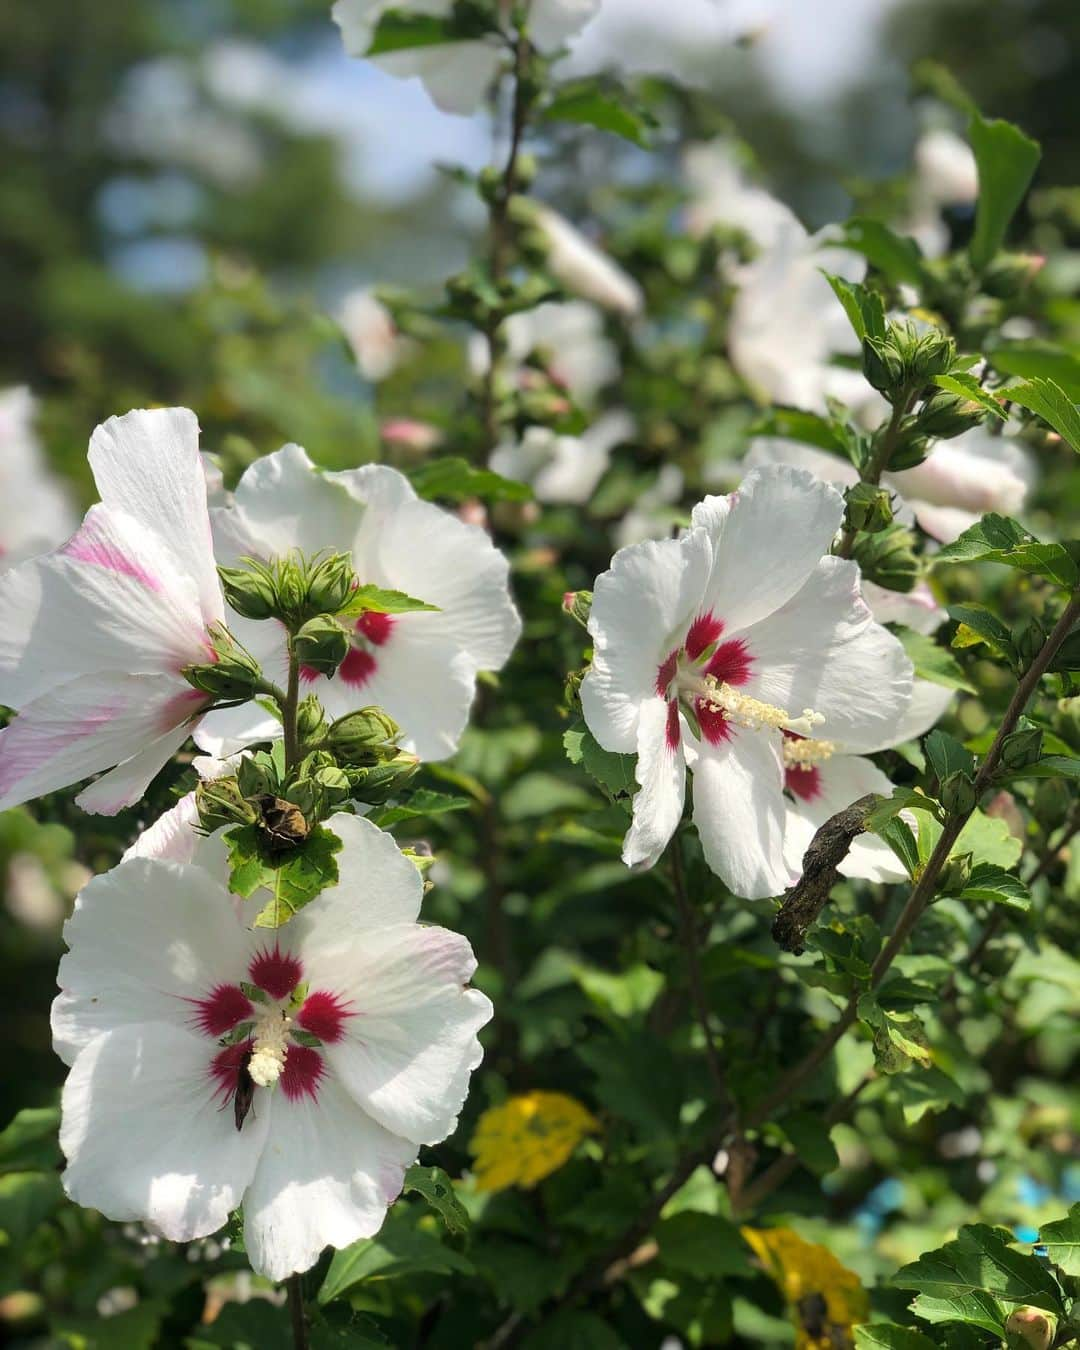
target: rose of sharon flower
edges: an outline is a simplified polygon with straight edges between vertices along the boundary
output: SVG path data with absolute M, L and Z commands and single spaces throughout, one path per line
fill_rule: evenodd
M 151 779 L 183 742 L 210 700 L 191 686 L 180 673 L 185 666 L 214 660 L 207 628 L 223 619 L 224 607 L 213 556 L 196 417 L 187 409 L 136 410 L 96 428 L 88 455 L 102 501 L 91 508 L 75 535 L 56 552 L 25 562 L 0 576 L 0 703 L 18 710 L 18 717 L 0 735 L 0 810 L 75 782 L 112 765 L 118 766 L 82 792 L 76 801 L 87 810 L 110 814 L 140 798 Z
M 578 436 L 560 435 L 546 427 L 530 426 L 520 439 L 499 445 L 489 458 L 490 467 L 503 476 L 532 483 L 536 498 L 541 501 L 555 503 L 583 503 L 589 500 L 608 467 L 613 448 L 633 435 L 634 421 L 625 411 L 615 410 L 604 415 Z
M 805 232 L 791 208 L 750 180 L 744 170 L 737 146 L 729 140 L 720 138 L 715 141 L 690 145 L 683 156 L 683 171 L 690 190 L 691 199 L 687 209 L 687 227 L 692 236 L 699 237 L 719 224 L 739 229 L 761 250 L 772 248 L 790 230 Z
M 453 1131 L 471 1073 L 483 1056 L 476 1034 L 493 1012 L 485 995 L 465 987 L 476 966 L 469 944 L 455 933 L 417 923 L 423 889 L 419 874 L 389 836 L 361 818 L 337 815 L 327 824 L 342 840 L 338 884 L 316 897 L 284 929 L 251 931 L 237 914 L 223 878 L 198 865 L 136 858 L 89 882 L 64 930 L 70 950 L 61 963 L 52 1020 L 55 1049 L 71 1068 L 62 1097 L 61 1145 L 68 1161 L 63 1183 L 71 1198 L 116 1220 L 141 1220 L 169 1240 L 188 1241 L 213 1233 L 243 1202 L 246 1251 L 255 1270 L 277 1281 L 312 1265 L 325 1245 L 341 1247 L 377 1232 L 421 1144 L 435 1143 Z
M 911 696 L 912 668 L 898 641 L 876 622 L 861 596 L 856 564 L 824 556 L 844 515 L 840 494 L 808 473 L 784 466 L 752 472 L 730 498 L 708 497 L 693 510 L 691 529 L 680 539 L 634 545 L 617 552 L 610 570 L 597 579 L 589 625 L 596 653 L 580 694 L 588 727 L 605 750 L 638 754 L 632 824 L 624 842 L 623 859 L 628 865 L 655 864 L 682 817 L 687 766 L 694 774 L 694 817 L 707 862 L 736 894 L 751 898 L 780 894 L 798 875 L 784 858 L 784 733 L 831 738 L 855 752 L 878 745 L 895 734 Z
M 527 201 L 527 209 L 530 223 L 542 237 L 546 248 L 546 263 L 549 271 L 568 292 L 627 318 L 637 317 L 645 307 L 641 286 L 575 226 L 553 209 L 533 201 Z
M 15 387 L 0 391 L 0 571 L 61 542 L 75 529 L 76 520 L 67 491 L 47 470 L 34 430 L 35 402 L 27 387 Z
M 509 316 L 502 329 L 508 363 L 517 368 L 519 382 L 525 375 L 524 365 L 529 358 L 540 363 L 554 383 L 567 390 L 578 403 L 591 404 L 600 390 L 619 374 L 619 362 L 614 346 L 604 335 L 604 320 L 598 309 L 584 301 L 551 301 Z M 478 379 L 486 373 L 489 361 L 488 342 L 481 334 L 473 334 L 469 340 L 468 357 L 471 371 Z
M 483 530 L 417 497 L 405 476 L 380 464 L 330 474 L 319 471 L 300 447 L 291 444 L 249 466 L 237 486 L 232 508 L 212 512 L 219 561 L 231 564 L 248 555 L 260 558 L 331 550 L 351 553 L 361 582 L 404 592 L 439 609 L 394 615 L 366 613 L 353 626 L 352 647 L 333 679 L 302 671 L 305 689 L 317 693 L 331 720 L 364 705 L 380 704 L 405 732 L 404 744 L 424 759 L 440 759 L 454 752 L 467 720 L 479 671 L 501 669 L 520 634 L 520 621 L 508 591 L 508 563 Z M 253 704 L 212 713 L 199 729 L 197 742 L 211 754 L 224 756 L 254 741 L 279 736 L 281 724 Z M 271 678 L 280 683 L 286 676 L 287 659 L 284 630 L 274 623 L 248 621 L 230 613 L 229 625 Z
M 340 312 L 340 324 L 355 358 L 360 373 L 369 381 L 376 383 L 387 378 L 395 371 L 407 347 L 407 340 L 400 336 L 389 309 L 368 288 L 350 291 L 343 299 Z
M 498 73 L 504 51 L 493 35 L 483 39 L 442 42 L 385 53 L 372 59 L 395 78 L 419 77 L 436 105 L 445 112 L 466 115 L 477 110 Z M 366 56 L 380 21 L 387 11 L 400 9 L 409 14 L 446 19 L 452 16 L 455 0 L 410 0 L 403 6 L 392 0 L 336 0 L 330 13 L 340 29 L 346 51 L 353 57 Z M 588 23 L 599 7 L 600 0 L 530 0 L 527 19 L 530 41 L 546 55 L 554 52 Z

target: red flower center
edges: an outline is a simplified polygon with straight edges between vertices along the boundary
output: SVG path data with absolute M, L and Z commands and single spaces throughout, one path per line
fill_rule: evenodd
M 681 734 L 679 711 L 680 696 L 685 698 L 691 707 L 704 739 L 715 746 L 731 736 L 732 725 L 723 711 L 710 704 L 702 694 L 694 691 L 680 695 L 676 679 L 682 671 L 690 670 L 698 683 L 710 678 L 717 685 L 726 684 L 735 687 L 745 684 L 750 677 L 753 661 L 743 638 L 721 639 L 725 625 L 710 610 L 696 616 L 690 626 L 683 647 L 672 650 L 658 668 L 656 685 L 658 693 L 668 700 L 667 743 L 672 752 L 679 745 Z

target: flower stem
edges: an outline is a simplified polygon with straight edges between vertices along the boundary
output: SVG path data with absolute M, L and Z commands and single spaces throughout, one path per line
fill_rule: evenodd
M 886 470 L 897 442 L 902 421 L 914 400 L 914 395 L 905 392 L 893 406 L 891 415 L 879 443 L 860 472 L 860 481 L 878 486 L 882 475 Z M 835 556 L 850 558 L 854 548 L 858 531 L 846 524 Z
M 292 1330 L 294 1350 L 309 1350 L 309 1338 L 305 1311 L 302 1278 L 300 1274 L 293 1274 L 286 1282 L 287 1298 Z
M 287 772 L 296 767 L 300 758 L 297 719 L 299 696 L 299 662 L 295 653 L 292 635 L 288 636 L 288 677 L 284 700 L 280 702 L 283 728 L 285 767 Z

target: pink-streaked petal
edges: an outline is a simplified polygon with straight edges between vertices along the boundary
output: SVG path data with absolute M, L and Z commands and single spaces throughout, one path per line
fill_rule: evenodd
M 675 831 L 681 818 L 685 796 L 686 769 L 680 737 L 673 745 L 669 736 L 670 707 L 662 698 L 652 698 L 642 705 L 638 730 L 638 753 L 635 775 L 640 786 L 633 799 L 632 825 L 624 841 L 622 857 L 627 866 L 653 866 L 660 857 Z
M 152 741 L 135 755 L 93 782 L 76 797 L 76 802 L 85 812 L 113 816 L 120 810 L 140 802 L 153 779 L 191 734 L 192 726 L 184 720 L 164 735 Z M 175 708 L 182 705 L 178 701 L 170 704 L 167 712 L 171 717 Z
M 190 1241 L 216 1231 L 238 1205 L 254 1175 L 267 1135 L 270 1111 L 248 1118 L 241 1133 L 236 1130 L 232 1113 L 222 1108 L 210 1068 L 212 1046 L 203 1036 L 164 1022 L 124 1025 L 94 1038 L 80 1050 L 63 1089 L 60 1143 L 69 1163 L 62 1180 L 70 1198 L 117 1221 L 141 1220 L 170 1241 Z
M 61 960 L 58 976 L 60 992 L 53 1005 L 52 1024 L 55 1050 L 70 1065 L 77 1051 L 100 1033 L 149 1021 L 168 1021 L 181 1028 L 189 1027 L 193 1004 L 219 986 L 236 984 L 244 977 L 250 950 L 249 939 L 223 885 L 198 866 L 135 858 L 90 881 L 80 894 L 63 933 L 70 950 Z
M 388 1207 L 401 1191 L 405 1169 L 416 1159 L 417 1147 L 382 1128 L 351 1100 L 330 1073 L 319 1084 L 316 1097 L 304 1091 L 291 1098 L 275 1090 L 270 1108 L 272 1145 L 264 1149 L 244 1201 L 245 1249 L 255 1271 L 277 1282 L 314 1264 L 325 1246 L 343 1248 L 361 1238 L 373 1236 L 380 1229 Z
M 223 619 L 223 602 L 214 559 L 206 497 L 206 481 L 198 446 L 198 424 L 195 415 L 186 408 L 136 410 L 108 420 L 95 430 L 90 443 L 89 460 L 103 502 L 138 521 L 159 540 L 170 555 L 176 570 L 194 582 L 203 619 L 206 623 Z

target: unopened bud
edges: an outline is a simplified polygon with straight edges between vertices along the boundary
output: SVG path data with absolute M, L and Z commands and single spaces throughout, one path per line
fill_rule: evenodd
M 324 796 L 327 803 L 332 805 L 337 804 L 347 799 L 351 793 L 351 783 L 345 771 L 335 765 L 320 768 L 313 776 L 313 780 Z
M 277 568 L 277 578 L 278 615 L 290 625 L 299 621 L 305 606 L 307 587 L 301 564 L 296 560 L 291 558 L 280 561 Z
M 909 419 L 895 449 L 889 454 L 887 468 L 891 471 L 896 472 L 915 467 L 923 463 L 929 454 L 932 444 L 930 436 L 919 434 L 917 420 Z
M 896 524 L 876 534 L 859 535 L 852 555 L 866 578 L 888 589 L 900 592 L 909 592 L 915 587 L 919 574 L 919 563 L 914 550 L 915 540 L 912 532 Z
M 328 732 L 327 743 L 338 757 L 346 764 L 370 762 L 375 756 L 375 752 L 396 741 L 401 732 L 398 725 L 381 707 L 371 706 L 353 712 L 334 722 Z
M 980 424 L 985 416 L 983 409 L 975 401 L 942 391 L 927 400 L 919 411 L 916 421 L 918 430 L 926 436 L 937 438 L 950 438 L 961 434 Z
M 321 614 L 307 621 L 296 634 L 294 640 L 295 655 L 302 666 L 328 677 L 333 675 L 349 651 L 349 637 L 340 624 L 328 615 Z
M 249 567 L 218 567 L 217 571 L 225 598 L 231 608 L 244 617 L 255 620 L 264 620 L 273 616 L 277 608 L 276 591 L 273 578 L 269 570 L 260 564 L 253 562 Z
M 1048 832 L 1063 824 L 1070 810 L 1072 798 L 1070 791 L 1062 778 L 1047 778 L 1039 782 L 1033 797 L 1032 808 L 1037 821 L 1044 831 Z
M 976 802 L 976 792 L 971 778 L 959 769 L 947 777 L 940 785 L 939 798 L 944 809 L 951 815 L 966 815 L 974 809 Z
M 326 729 L 326 719 L 325 712 L 316 694 L 309 694 L 300 702 L 297 712 L 297 726 L 298 734 L 302 742 L 306 742 L 318 739 Z
M 306 613 L 311 616 L 334 614 L 342 608 L 358 583 L 351 555 L 342 552 L 316 562 L 309 572 L 306 601 Z
M 180 672 L 190 684 L 217 700 L 230 701 L 245 701 L 251 698 L 261 680 L 261 670 L 254 658 L 241 647 L 223 625 L 215 624 L 209 630 L 212 648 L 216 659 L 212 662 L 187 666 Z
M 1032 726 L 1015 731 L 1004 740 L 1001 749 L 1001 762 L 1007 769 L 1018 770 L 1029 766 L 1037 762 L 1042 753 L 1043 733 L 1041 728 Z
M 877 338 L 864 338 L 862 348 L 864 376 L 873 388 L 889 399 L 904 385 L 905 371 L 904 361 L 895 345 L 887 339 Z
M 889 526 L 893 520 L 892 498 L 888 490 L 865 482 L 860 482 L 848 488 L 845 494 L 846 507 L 845 521 L 850 530 L 877 533 Z
M 910 383 L 914 385 L 929 384 L 935 376 L 946 374 L 957 357 L 954 339 L 939 329 L 934 328 L 919 334 L 910 324 L 904 332 L 904 336 L 898 344 L 904 359 Z
M 245 798 L 236 778 L 227 777 L 209 781 L 201 781 L 195 788 L 195 801 L 201 827 L 209 833 L 225 825 L 254 823 L 259 817 L 254 805 Z
M 565 592 L 562 599 L 562 610 L 584 627 L 587 627 L 593 599 L 593 591 L 585 590 Z
M 1045 263 L 1045 257 L 1035 254 L 1007 253 L 998 255 L 982 274 L 982 287 L 986 294 L 994 298 L 1007 300 L 1015 297 L 1028 285 Z
M 1013 643 L 1017 656 L 1019 671 L 1027 671 L 1045 644 L 1046 635 L 1038 620 L 1032 615 L 1013 635 Z
M 1014 1310 L 1007 1319 L 1005 1327 L 1008 1344 L 1026 1350 L 1048 1350 L 1053 1344 L 1057 1334 L 1058 1323 L 1056 1315 L 1051 1312 L 1029 1305 L 1025 1305 Z
M 277 784 L 276 774 L 273 770 L 269 754 L 261 752 L 255 755 L 245 755 L 241 760 L 236 772 L 236 777 L 241 794 L 246 798 L 253 799 L 272 793 Z
M 353 796 L 359 800 L 372 804 L 379 804 L 398 794 L 415 775 L 421 765 L 418 757 L 410 752 L 398 751 L 391 759 L 368 766 L 348 769 L 348 775 Z
M 961 893 L 970 881 L 973 865 L 973 855 L 969 852 L 950 857 L 943 866 L 939 876 L 937 887 L 939 893 L 947 895 L 956 895 Z

